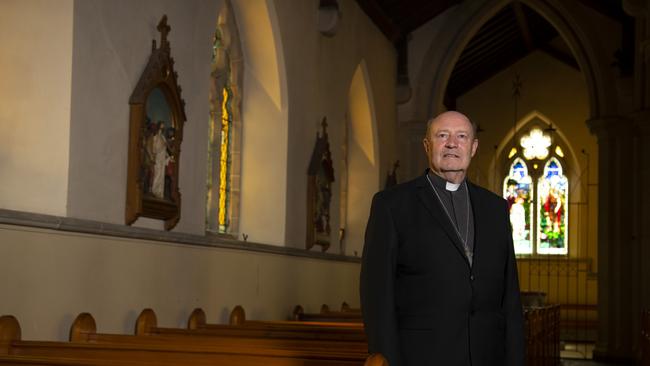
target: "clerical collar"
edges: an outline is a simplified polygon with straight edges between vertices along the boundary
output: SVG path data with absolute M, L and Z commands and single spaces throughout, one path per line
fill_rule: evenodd
M 453 192 L 457 191 L 462 184 L 462 182 L 458 184 L 453 183 L 448 181 L 436 174 L 431 170 L 430 171 L 429 169 L 428 174 L 432 182 L 436 188 L 440 189 L 444 189 L 448 191 Z

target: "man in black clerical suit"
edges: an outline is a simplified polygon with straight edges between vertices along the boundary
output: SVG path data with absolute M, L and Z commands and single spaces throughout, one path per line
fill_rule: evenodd
M 370 353 L 382 353 L 391 366 L 524 366 L 524 330 L 516 264 L 506 200 L 466 180 L 466 171 L 477 149 L 476 126 L 463 114 L 450 110 L 429 121 L 424 146 L 429 162 L 429 168 L 423 176 L 378 193 L 374 197 L 366 231 L 361 274 L 361 304 Z

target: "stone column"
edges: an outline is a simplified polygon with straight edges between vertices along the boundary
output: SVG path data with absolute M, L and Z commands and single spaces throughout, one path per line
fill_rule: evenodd
M 634 122 L 638 132 L 637 137 L 638 147 L 637 152 L 638 162 L 637 167 L 638 173 L 636 177 L 639 190 L 637 214 L 637 220 L 639 227 L 637 239 L 641 245 L 639 273 L 642 289 L 639 294 L 638 299 L 641 309 L 650 309 L 650 268 L 650 187 L 650 128 L 650 0 L 623 0 L 623 7 L 626 12 L 635 19 L 635 31 L 634 104 L 635 111 L 630 116 Z
M 639 189 L 638 178 L 638 141 L 635 124 L 630 118 L 617 116 L 586 121 L 591 129 L 598 138 L 599 151 L 598 244 L 598 292 L 599 318 L 598 341 L 594 354 L 595 358 L 603 360 L 634 360 L 639 344 L 639 319 L 641 308 L 638 295 L 645 290 L 641 287 L 640 270 L 641 245 L 638 236 Z

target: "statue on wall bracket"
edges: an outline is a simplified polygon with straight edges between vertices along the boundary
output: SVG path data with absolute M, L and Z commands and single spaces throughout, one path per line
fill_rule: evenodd
M 324 117 L 321 124 L 322 128 L 322 134 L 317 134 L 316 142 L 312 154 L 308 170 L 307 209 L 307 233 L 306 248 L 310 249 L 315 245 L 321 246 L 323 252 L 327 251 L 331 243 L 330 235 L 331 231 L 330 222 L 330 207 L 332 195 L 332 183 L 335 181 L 334 176 L 333 164 L 328 140 L 326 116 Z
M 167 36 L 171 29 L 167 24 L 167 16 L 164 15 L 156 28 L 161 33 L 160 48 L 156 44 L 156 40 L 152 40 L 152 50 L 147 64 L 129 100 L 130 108 L 130 122 L 125 223 L 130 226 L 140 216 L 164 220 L 165 230 L 171 230 L 178 222 L 180 218 L 181 196 L 178 184 L 178 177 L 183 127 L 186 117 L 184 109 L 185 102 L 181 97 L 181 88 L 177 82 L 178 76 L 174 69 L 174 61 L 171 56 L 170 45 Z

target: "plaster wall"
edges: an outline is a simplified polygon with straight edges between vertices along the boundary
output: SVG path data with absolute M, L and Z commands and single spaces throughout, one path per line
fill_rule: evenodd
M 289 118 L 286 199 L 286 246 L 304 247 L 306 235 L 306 193 L 308 164 L 323 117 L 327 117 L 329 138 L 336 180 L 333 189 L 330 224 L 332 228 L 330 252 L 336 253 L 340 251 L 338 238 L 339 218 L 340 173 L 342 166 L 342 148 L 344 141 L 344 125 L 348 108 L 348 96 L 355 70 L 361 62 L 365 61 L 372 99 L 370 105 L 374 105 L 376 118 L 377 174 L 373 179 L 376 183 L 367 185 L 365 193 L 369 198 L 382 186 L 388 169 L 392 167 L 396 154 L 396 121 L 395 98 L 396 50 L 353 0 L 339 2 L 341 14 L 336 34 L 332 37 L 324 37 L 317 31 L 318 1 L 276 1 L 278 19 L 283 26 L 281 32 L 285 54 L 289 104 Z M 361 247 L 362 243 L 347 243 L 348 247 Z M 366 217 L 370 209 L 369 205 L 358 210 L 365 210 Z
M 358 308 L 358 264 L 233 250 L 55 231 L 17 226 L 0 225 L 0 279 L 0 293 L 4 294 L 0 306 L 0 315 L 11 314 L 17 318 L 22 328 L 22 338 L 28 340 L 66 340 L 73 320 L 81 312 L 90 312 L 97 322 L 98 332 L 132 334 L 137 316 L 145 308 L 151 308 L 156 312 L 159 325 L 165 327 L 186 327 L 189 315 L 194 308 L 200 307 L 206 312 L 208 323 L 227 323 L 230 311 L 238 304 L 244 307 L 247 319 L 287 319 L 295 305 L 301 304 L 307 312 L 318 312 L 323 302 L 336 309 L 344 301 Z
M 129 132 L 129 98 L 139 79 L 149 58 L 152 40 L 160 41 L 160 33 L 155 29 L 163 14 L 167 15 L 171 31 L 168 37 L 179 78 L 187 118 L 181 150 L 179 182 L 182 198 L 180 222 L 174 230 L 198 234 L 204 231 L 208 116 L 208 81 L 211 58 L 211 44 L 220 1 L 195 0 L 183 3 L 174 0 L 116 1 L 94 0 L 74 2 L 74 40 L 72 87 L 72 104 L 70 124 L 70 154 L 68 200 L 68 216 L 118 224 L 124 222 Z M 163 221 L 142 218 L 133 225 L 162 229 Z
M 8 0 L 2 2 L 0 18 L 0 67 L 2 74 L 0 89 L 0 169 L 3 178 L 0 187 L 0 207 L 13 210 L 32 211 L 57 215 L 65 215 L 68 183 L 69 132 L 72 64 L 73 0 L 63 0 L 55 3 L 45 0 Z

